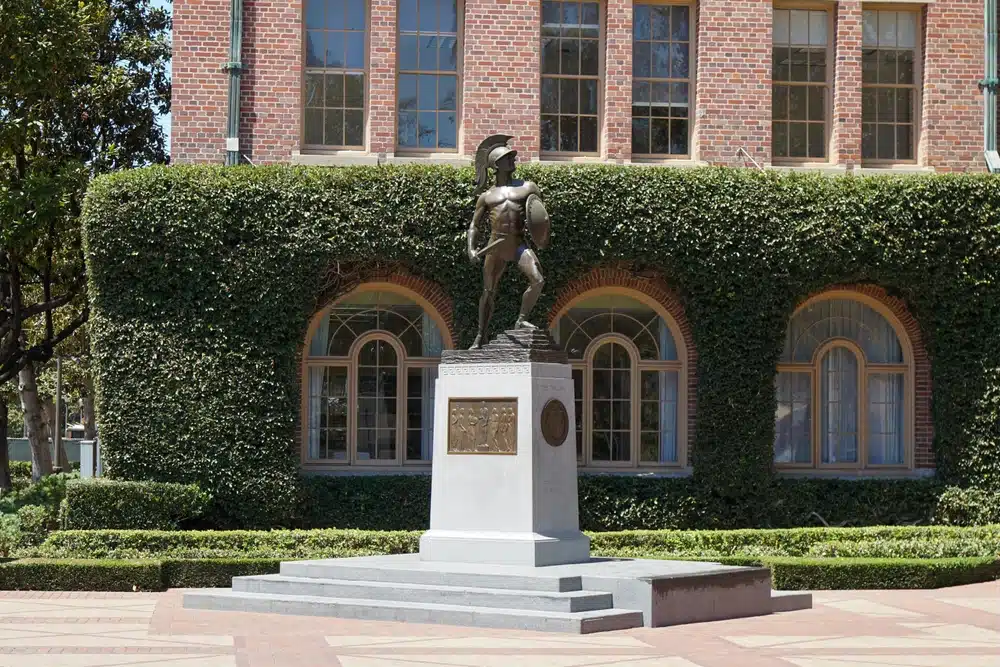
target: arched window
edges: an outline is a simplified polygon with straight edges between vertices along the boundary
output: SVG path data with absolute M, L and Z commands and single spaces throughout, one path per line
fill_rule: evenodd
M 666 311 L 635 293 L 593 293 L 582 295 L 557 317 L 553 329 L 554 336 L 567 351 L 572 367 L 576 401 L 576 436 L 578 463 L 588 468 L 684 465 L 686 398 L 685 355 L 678 352 L 679 328 Z
M 851 294 L 836 294 L 808 302 L 798 310 L 789 322 L 776 380 L 777 402 L 775 436 L 775 462 L 781 466 L 856 468 L 887 466 L 901 467 L 909 465 L 912 436 L 912 354 L 902 329 L 893 316 L 876 302 Z
M 439 322 L 432 313 L 402 292 L 363 288 L 353 292 L 320 315 L 314 324 L 304 364 L 305 459 L 307 464 L 385 464 L 429 463 L 432 454 L 434 387 L 440 354 L 444 344 Z

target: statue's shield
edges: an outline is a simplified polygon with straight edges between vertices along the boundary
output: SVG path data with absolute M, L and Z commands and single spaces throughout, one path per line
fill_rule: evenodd
M 536 194 L 532 194 L 527 197 L 525 208 L 527 227 L 533 241 L 541 249 L 545 249 L 549 242 L 551 225 L 549 216 L 541 199 Z

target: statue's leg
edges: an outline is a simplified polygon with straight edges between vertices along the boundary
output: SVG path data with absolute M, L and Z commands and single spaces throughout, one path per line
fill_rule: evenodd
M 539 262 L 534 252 L 530 249 L 524 249 L 518 260 L 518 267 L 528 280 L 529 284 L 522 297 L 521 307 L 515 328 L 538 328 L 526 320 L 541 293 L 544 283 Z
M 479 302 L 479 326 L 475 340 L 470 349 L 476 349 L 486 342 L 487 331 L 494 306 L 495 293 L 501 277 L 506 267 L 506 261 L 500 258 L 495 253 L 491 253 L 486 256 L 483 269 L 484 289 Z

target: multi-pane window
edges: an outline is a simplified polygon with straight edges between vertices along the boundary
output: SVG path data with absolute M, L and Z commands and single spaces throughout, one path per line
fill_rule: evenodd
M 363 149 L 365 117 L 367 11 L 364 0 L 305 0 L 305 54 L 303 140 L 304 145 Z
M 917 53 L 918 15 L 910 11 L 863 11 L 862 69 L 862 159 L 878 161 L 910 161 L 914 159 L 915 127 L 917 96 Z
M 828 12 L 823 10 L 773 9 L 772 78 L 772 154 L 775 159 L 826 159 L 827 115 L 829 96 L 828 69 Z
M 359 291 L 339 302 L 323 315 L 308 348 L 304 392 L 307 402 L 305 431 L 308 462 L 314 464 L 346 464 L 428 462 L 432 453 L 434 388 L 442 343 L 441 332 L 428 312 L 403 295 L 382 291 Z
M 575 393 L 577 449 L 578 462 L 582 465 L 596 467 L 622 466 L 675 465 L 681 462 L 679 454 L 682 438 L 678 416 L 683 368 L 672 329 L 660 311 L 625 294 L 587 296 L 570 307 L 556 322 L 554 334 L 570 358 Z
M 400 0 L 398 11 L 398 85 L 397 144 L 400 149 L 406 151 L 448 152 L 457 150 L 458 76 L 458 8 L 456 0 Z
M 689 121 L 691 89 L 691 40 L 690 7 L 685 5 L 651 4 L 635 4 L 633 18 L 632 153 L 639 156 L 686 155 L 689 151 Z
M 596 153 L 598 149 L 600 70 L 600 16 L 598 3 L 560 0 L 542 0 L 541 125 L 541 151 L 553 153 Z
M 862 468 L 868 466 L 902 466 L 906 464 L 906 401 L 908 367 L 898 333 L 886 317 L 868 304 L 845 298 L 832 298 L 812 303 L 799 310 L 790 321 L 776 379 L 775 463 L 803 467 L 825 466 Z

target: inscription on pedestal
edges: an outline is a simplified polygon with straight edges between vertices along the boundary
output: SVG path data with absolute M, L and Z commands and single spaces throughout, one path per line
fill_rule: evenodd
M 448 454 L 492 454 L 513 455 L 517 453 L 517 398 L 449 398 Z

